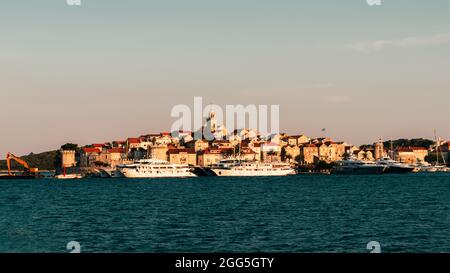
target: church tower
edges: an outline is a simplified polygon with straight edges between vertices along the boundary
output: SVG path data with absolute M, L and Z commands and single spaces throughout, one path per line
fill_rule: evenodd
M 210 127 L 210 131 L 211 133 L 215 133 L 217 129 L 217 120 L 216 113 L 213 111 L 212 110 L 209 114 L 208 122 L 209 122 Z
M 382 140 L 380 138 L 380 141 L 376 143 L 375 144 L 375 158 L 376 160 L 381 159 L 384 155 L 384 149 Z

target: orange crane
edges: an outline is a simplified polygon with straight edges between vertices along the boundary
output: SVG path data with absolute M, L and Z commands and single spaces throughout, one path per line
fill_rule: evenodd
M 38 170 L 37 168 L 30 168 L 27 162 L 26 162 L 22 159 L 16 156 L 11 153 L 7 153 L 6 159 L 7 163 L 8 173 L 9 176 L 13 176 L 13 174 L 11 171 L 11 160 L 13 160 L 24 167 L 25 171 L 25 174 L 30 175 L 37 175 L 35 174 L 39 171 Z

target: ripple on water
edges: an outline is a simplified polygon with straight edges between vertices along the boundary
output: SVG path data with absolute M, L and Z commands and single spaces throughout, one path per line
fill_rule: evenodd
M 58 182 L 45 180 L 31 181 L 2 181 L 0 187 L 0 227 L 3 232 L 0 236 L 0 252 L 65 252 L 67 242 L 74 240 L 81 242 L 83 252 L 270 252 L 367 252 L 366 246 L 369 241 L 380 241 L 383 252 L 450 252 L 448 241 L 450 237 L 450 174 L 420 174 L 415 175 L 355 176 L 303 176 L 263 178 L 218 178 L 202 177 L 194 179 L 142 180 L 110 180 L 92 179 Z

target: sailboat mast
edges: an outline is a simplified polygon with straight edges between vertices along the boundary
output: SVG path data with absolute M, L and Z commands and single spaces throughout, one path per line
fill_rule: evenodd
M 443 161 L 444 167 L 446 165 L 446 161 L 444 155 L 442 151 L 441 152 L 439 147 L 439 150 Z M 440 147 L 441 140 L 439 137 L 439 145 Z
M 390 140 L 390 144 L 391 158 L 392 160 L 396 160 L 394 158 L 394 154 L 393 145 L 392 136 Z
M 436 128 L 434 131 L 435 142 L 436 144 L 436 164 L 438 167 L 439 163 L 439 145 L 436 132 Z

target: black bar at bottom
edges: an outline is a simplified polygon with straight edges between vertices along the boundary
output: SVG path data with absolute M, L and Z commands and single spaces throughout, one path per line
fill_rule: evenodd
M 445 266 L 450 259 L 450 254 L 297 254 L 263 253 L 240 254 L 234 253 L 199 254 L 176 253 L 166 254 L 83 254 L 0 254 L 0 262 L 2 266 L 13 265 L 15 269 L 25 266 L 33 265 L 33 268 L 47 268 L 59 265 L 63 265 L 62 269 L 69 269 L 84 272 L 87 268 L 91 269 L 96 268 L 103 270 L 123 268 L 141 268 L 140 272 L 262 272 L 301 272 L 308 268 L 316 270 L 329 269 L 343 269 L 364 270 L 368 267 L 372 270 L 386 270 L 386 264 L 396 263 L 405 268 L 417 268 L 418 266 L 431 265 L 435 267 L 440 265 Z

